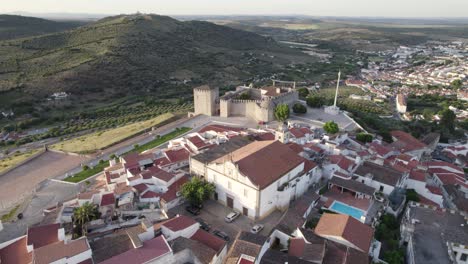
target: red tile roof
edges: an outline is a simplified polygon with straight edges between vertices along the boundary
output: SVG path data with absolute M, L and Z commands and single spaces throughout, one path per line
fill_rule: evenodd
M 234 151 L 233 152 L 218 159 L 214 162 L 221 163 L 229 160 L 236 164 L 242 174 L 249 178 L 250 181 L 261 189 L 265 188 L 305 161 L 303 158 L 299 156 L 287 146 L 277 141 L 255 141 Z
M 291 256 L 298 257 L 302 257 L 304 252 L 303 253 L 305 246 L 305 242 L 303 238 L 292 238 L 291 237 L 290 242 L 288 253 Z
M 225 241 L 201 229 L 198 229 L 190 239 L 195 240 L 214 250 L 215 252 L 219 253 L 225 246 Z
M 162 195 L 161 194 L 161 199 L 165 201 L 165 202 L 169 202 L 177 198 L 177 192 L 181 190 L 183 184 L 184 184 L 189 181 L 188 177 L 184 176 L 182 177 L 171 185 L 168 189 L 169 190 Z
M 318 166 L 317 165 L 315 162 L 314 162 L 310 160 L 304 159 L 304 172 L 308 172 Z
M 435 168 L 450 168 L 456 172 L 457 173 L 465 175 L 464 174 L 464 170 L 459 167 L 451 163 L 442 161 L 429 161 L 431 162 L 426 162 L 422 164 L 430 169 Z
M 80 239 L 71 241 L 66 244 L 62 241 L 47 245 L 39 249 L 33 251 L 34 264 L 48 264 L 60 260 L 64 258 L 70 258 L 79 254 L 85 252 L 90 249 L 86 238 L 82 238 Z
M 113 193 L 110 193 L 102 195 L 100 206 L 114 205 L 115 203 L 115 198 Z
M 442 191 L 439 187 L 431 186 L 426 186 L 427 189 L 432 193 L 438 195 L 442 195 Z
M 315 233 L 320 236 L 326 237 L 329 236 L 340 237 L 348 241 L 364 252 L 368 253 L 373 237 L 373 229 L 369 226 L 360 222 L 352 217 L 347 215 L 339 214 L 332 214 L 324 213 L 320 219 L 315 229 Z
M 132 187 L 135 188 L 138 193 L 141 194 L 148 189 L 148 185 L 144 183 L 139 183 L 141 184 L 138 184 Z
M 340 168 L 347 171 L 354 167 L 355 165 L 354 161 L 351 160 L 342 155 L 330 155 L 329 157 L 330 163 L 338 165 Z
M 45 225 L 34 227 L 29 228 L 27 232 L 27 244 L 29 245 L 33 245 L 35 250 L 39 248 L 59 241 L 58 235 L 58 231 L 60 228 L 60 224 L 48 224 L 50 225 Z
M 190 137 L 187 140 L 191 142 L 197 149 L 201 149 L 207 146 L 207 145 L 202 138 L 197 135 Z
M 302 146 L 296 143 L 290 142 L 291 143 L 287 143 L 286 145 L 297 154 L 298 154 L 302 152 L 303 152 L 303 150 Z
M 166 222 L 161 226 L 163 226 L 175 232 L 185 229 L 195 224 L 197 224 L 197 222 L 193 219 L 184 215 L 180 215 Z
M 320 147 L 313 143 L 308 143 L 306 144 L 302 147 L 307 148 L 308 148 L 313 151 L 320 153 L 324 152 L 324 150 L 320 148 Z
M 147 263 L 160 257 L 166 254 L 171 252 L 172 250 L 167 243 L 164 237 L 162 235 L 143 243 L 143 246 L 138 248 L 132 249 L 121 254 L 113 257 L 100 263 L 103 264 L 129 264 L 127 263 L 138 264 Z
M 31 263 L 32 261 L 32 252 L 28 253 L 27 248 L 27 238 L 25 235 L 24 237 L 1 249 L 0 250 L 0 263 L 3 264 L 23 264 Z
M 235 132 L 239 132 L 243 129 L 241 128 L 231 127 L 227 126 L 217 125 L 209 125 L 204 127 L 198 132 L 201 133 L 207 132 L 209 131 L 213 131 L 219 133 L 227 132 L 231 131 Z
M 162 196 L 160 195 L 162 194 L 158 193 L 152 191 L 148 191 L 144 193 L 141 197 L 142 198 L 156 198 Z
M 164 166 L 170 164 L 171 164 L 171 162 L 168 158 L 164 157 L 160 157 L 162 158 L 159 158 L 154 161 L 154 165 L 157 166 Z
M 390 145 L 401 152 L 407 152 L 415 150 L 422 149 L 426 147 L 426 144 L 423 143 L 415 138 L 411 135 L 405 132 L 401 131 L 391 131 L 391 136 L 395 138 L 397 140 Z
M 373 142 L 369 144 L 371 150 L 372 150 L 382 157 L 393 151 L 392 149 L 386 146 L 384 146 L 376 142 Z
M 298 128 L 293 128 L 289 129 L 289 131 L 292 135 L 293 136 L 296 138 L 301 138 L 305 137 L 305 134 Z
M 413 180 L 424 182 L 426 181 L 425 172 L 421 170 L 417 170 L 413 169 L 413 171 L 412 169 L 409 175 L 409 178 Z
M 165 154 L 171 163 L 174 163 L 186 160 L 188 160 L 191 153 L 184 148 L 182 148 L 178 150 L 169 150 L 165 152 Z

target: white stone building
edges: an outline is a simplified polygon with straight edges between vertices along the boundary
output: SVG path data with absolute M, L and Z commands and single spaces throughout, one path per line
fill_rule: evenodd
M 261 219 L 277 209 L 282 210 L 287 208 L 291 200 L 302 195 L 313 182 L 316 167 L 314 163 L 308 162 L 297 154 L 287 146 L 277 141 L 256 141 L 252 142 L 244 139 L 237 138 L 201 154 L 191 157 L 190 164 L 191 172 L 215 184 L 216 188 L 214 199 L 231 208 L 242 213 L 252 219 Z

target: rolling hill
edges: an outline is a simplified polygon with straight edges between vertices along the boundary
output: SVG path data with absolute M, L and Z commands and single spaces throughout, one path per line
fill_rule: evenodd
M 67 30 L 81 26 L 85 24 L 84 22 L 76 21 L 53 21 L 39 18 L 23 16 L 13 15 L 0 15 L 0 41 L 5 40 L 18 38 L 35 36 L 45 34 L 59 32 Z
M 220 85 L 240 83 L 260 74 L 267 76 L 290 63 L 313 60 L 296 50 L 280 45 L 272 39 L 248 32 L 200 21 L 187 21 L 183 22 L 164 16 L 136 14 L 108 17 L 88 25 L 58 33 L 0 42 L 0 104 L 15 109 L 27 105 L 34 106 L 43 101 L 54 92 L 64 91 L 72 94 L 76 104 L 88 104 L 95 101 L 106 102 L 127 96 L 154 96 L 160 98 L 179 98 L 183 96 L 190 96 L 190 88 L 198 84 L 209 83 Z

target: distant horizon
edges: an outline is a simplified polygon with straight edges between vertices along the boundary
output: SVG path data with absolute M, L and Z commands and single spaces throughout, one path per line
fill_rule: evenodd
M 468 20 L 468 17 L 454 17 L 432 16 L 423 17 L 413 16 L 415 17 L 407 16 L 361 16 L 343 15 L 339 16 L 325 15 L 318 15 L 296 14 L 292 13 L 276 14 L 267 14 L 263 13 L 255 14 L 234 14 L 236 13 L 228 14 L 176 14 L 178 13 L 170 14 L 164 14 L 152 12 L 139 12 L 139 11 L 123 13 L 92 13 L 70 12 L 39 12 L 17 11 L 13 11 L 11 12 L 0 13 L 0 15 L 9 15 L 30 16 L 46 18 L 50 16 L 68 15 L 75 16 L 97 16 L 104 17 L 122 15 L 132 15 L 138 12 L 144 14 L 149 14 L 173 17 L 244 17 L 279 17 L 324 18 L 341 18 L 364 19 L 398 19 L 421 20 L 425 20 L 429 19 L 434 20 Z
M 71 0 L 62 1 L 50 0 L 17 0 L 13 1 L 6 1 L 0 5 L 0 13 L 25 12 L 39 14 L 67 14 L 74 13 L 92 15 L 132 14 L 138 12 L 177 16 L 283 16 L 294 15 L 318 17 L 358 17 L 365 18 L 369 17 L 384 18 L 467 18 L 468 1 L 460 0 L 435 0 L 431 1 L 423 0 L 394 0 L 390 1 L 380 0 L 336 0 L 332 2 L 324 0 L 291 0 L 287 1 L 281 0 L 224 0 L 220 1 L 204 0 L 173 0 L 169 1 L 161 0 Z

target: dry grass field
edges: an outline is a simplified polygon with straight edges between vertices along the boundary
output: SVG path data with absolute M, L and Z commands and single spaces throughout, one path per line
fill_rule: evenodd
M 1 160 L 0 161 L 0 174 L 9 169 L 13 167 L 32 156 L 40 151 L 39 149 L 35 149 L 24 153 L 16 153 L 5 158 Z
M 81 153 L 91 153 L 97 150 L 105 148 L 127 138 L 137 134 L 145 130 L 158 125 L 174 117 L 174 114 L 170 113 L 166 113 L 152 119 L 134 123 L 112 129 L 97 132 L 76 138 L 68 140 L 55 144 L 51 148 L 66 152 Z

